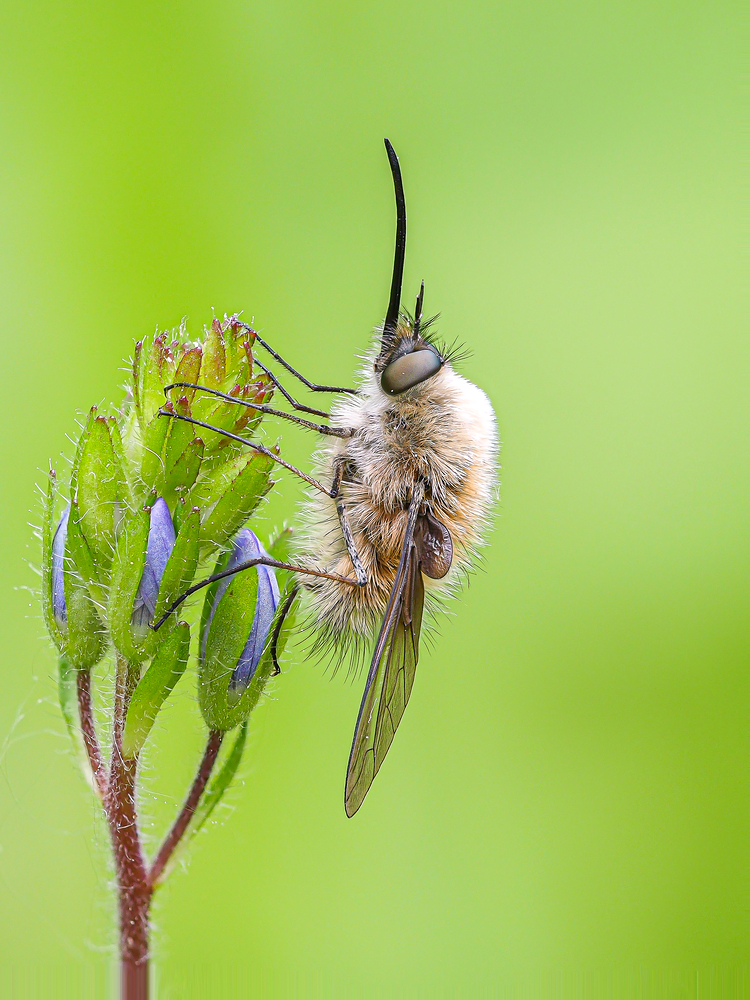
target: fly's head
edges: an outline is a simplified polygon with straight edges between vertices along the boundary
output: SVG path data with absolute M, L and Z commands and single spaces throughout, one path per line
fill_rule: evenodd
M 396 242 L 390 299 L 382 334 L 381 349 L 374 363 L 375 374 L 380 376 L 380 385 L 385 395 L 391 397 L 401 396 L 438 374 L 443 367 L 444 358 L 425 336 L 428 323 L 422 324 L 422 309 L 424 290 L 424 282 L 418 295 L 413 319 L 400 312 L 400 304 L 406 241 L 406 212 L 402 178 L 398 159 L 390 142 L 386 139 L 385 144 L 393 177 L 397 212 Z
M 379 378 L 381 389 L 389 397 L 399 396 L 431 379 L 441 371 L 446 359 L 426 335 L 431 321 L 422 324 L 422 307 L 424 292 L 424 283 L 422 283 L 413 318 L 401 313 L 394 327 L 384 326 L 380 352 L 374 363 L 374 369 Z

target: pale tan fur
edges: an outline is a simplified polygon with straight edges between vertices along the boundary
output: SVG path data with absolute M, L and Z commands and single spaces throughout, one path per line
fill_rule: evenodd
M 315 457 L 319 479 L 328 486 L 333 480 L 335 459 L 342 457 L 348 462 L 341 490 L 356 547 L 369 580 L 363 588 L 308 576 L 298 578 L 308 593 L 319 646 L 343 651 L 373 637 L 379 628 L 400 559 L 410 498 L 415 484 L 420 480 L 426 485 L 425 508 L 449 528 L 455 550 L 450 573 L 439 581 L 425 577 L 425 588 L 439 595 L 452 592 L 465 574 L 485 532 L 497 482 L 498 437 L 493 409 L 483 391 L 456 372 L 448 361 L 435 376 L 394 398 L 383 392 L 374 364 L 378 351 L 377 345 L 370 353 L 358 381 L 359 395 L 339 397 L 333 408 L 331 426 L 354 429 L 352 438 L 329 439 Z M 333 500 L 318 492 L 310 495 L 304 507 L 304 528 L 296 551 L 302 563 L 346 576 L 355 575 L 346 549 Z

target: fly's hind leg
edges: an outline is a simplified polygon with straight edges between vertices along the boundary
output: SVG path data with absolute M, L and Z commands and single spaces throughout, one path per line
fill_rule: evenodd
M 343 539 L 353 566 L 357 583 L 361 587 L 367 584 L 367 574 L 360 559 L 349 523 L 343 498 L 340 489 L 346 465 L 346 459 L 339 457 L 334 460 L 334 475 L 330 495 L 334 499 Z
M 295 585 L 290 592 L 283 607 L 273 632 L 270 649 L 274 676 L 281 673 L 281 669 L 278 662 L 277 650 L 279 638 L 283 624 L 290 611 L 296 597 L 299 592 L 299 585 Z

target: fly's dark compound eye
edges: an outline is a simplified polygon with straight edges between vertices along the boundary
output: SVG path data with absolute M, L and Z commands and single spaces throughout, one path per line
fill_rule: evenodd
M 424 349 L 414 351 L 398 358 L 390 363 L 383 371 L 381 377 L 381 385 L 385 393 L 392 396 L 401 394 L 435 375 L 441 368 L 444 362 L 433 348 L 429 347 Z

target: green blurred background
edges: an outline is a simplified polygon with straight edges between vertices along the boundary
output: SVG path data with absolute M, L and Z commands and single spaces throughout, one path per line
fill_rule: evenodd
M 535 989 L 544 994 L 663 996 L 735 995 L 747 953 L 748 343 L 740 261 L 739 4 L 727 3 L 303 3 L 32 3 L 0 7 L 0 304 L 2 348 L 0 815 L 0 966 L 8 995 L 105 996 L 111 985 L 113 918 L 106 834 L 73 764 L 56 703 L 55 662 L 32 595 L 37 484 L 49 456 L 70 455 L 76 417 L 94 402 L 119 401 L 122 363 L 137 336 L 187 319 L 195 335 L 216 312 L 242 310 L 308 376 L 345 385 L 387 303 L 394 231 L 393 192 L 381 138 L 388 134 L 402 159 L 409 213 L 405 301 L 426 281 L 426 310 L 441 311 L 440 332 L 472 348 L 462 370 L 489 392 L 503 439 L 502 496 L 485 561 L 422 660 L 414 695 L 391 754 L 360 814 L 347 822 L 342 807 L 343 778 L 361 688 L 296 655 L 254 717 L 243 776 L 218 824 L 195 842 L 189 872 L 176 872 L 155 908 L 159 996 L 468 996 Z M 151 841 L 170 820 L 196 765 L 203 739 L 189 676 L 168 708 L 143 781 Z M 292 516 L 299 489 L 287 480 L 258 530 Z M 286 456 L 308 464 L 312 438 L 281 427 Z

